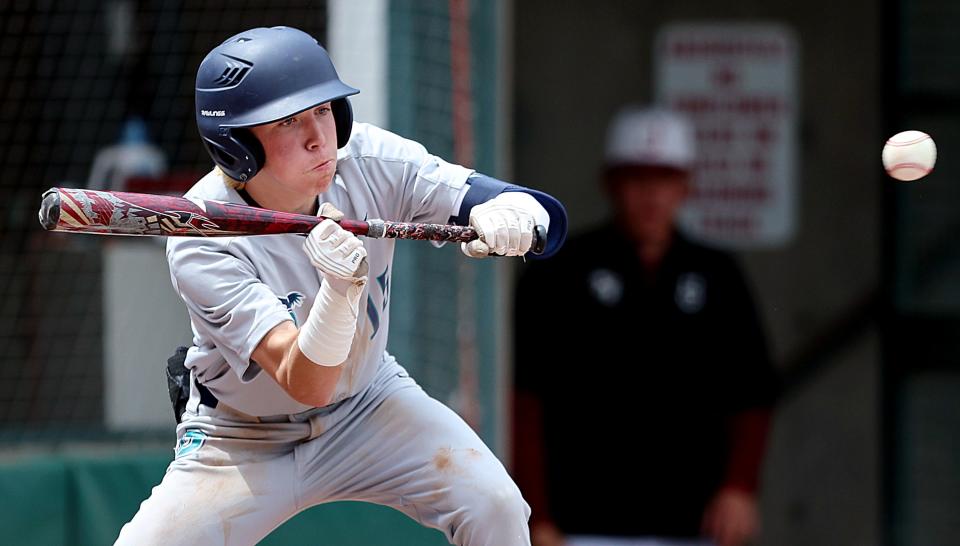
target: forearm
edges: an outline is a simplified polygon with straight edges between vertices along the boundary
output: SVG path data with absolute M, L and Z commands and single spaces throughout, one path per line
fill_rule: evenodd
M 325 202 L 320 208 L 319 214 L 329 217 L 311 231 L 304 243 L 304 251 L 322 276 L 322 281 L 307 318 L 299 329 L 290 321 L 284 321 L 272 329 L 258 344 L 251 358 L 273 377 L 286 393 L 299 402 L 316 407 L 328 405 L 334 394 L 344 363 L 347 359 L 356 333 L 359 306 L 367 279 L 366 251 L 356 237 L 345 231 L 329 218 L 342 218 L 342 213 Z
M 514 452 L 513 469 L 515 480 L 532 509 L 531 522 L 551 522 L 548 503 L 545 452 L 544 448 L 542 406 L 539 398 L 535 395 L 518 389 L 514 394 L 513 448 Z
M 342 366 L 322 366 L 315 363 L 303 354 L 298 345 L 298 339 L 300 332 L 291 321 L 284 321 L 269 332 L 260 343 L 251 358 L 274 378 L 284 391 L 297 401 L 304 404 L 317 407 L 327 405 L 332 398 L 342 370 Z
M 284 359 L 283 368 L 287 378 L 285 389 L 292 397 L 302 403 L 313 406 L 320 407 L 330 404 L 343 369 L 343 365 L 331 366 L 321 366 L 309 359 L 300 349 L 297 343 L 292 343 Z M 299 386 L 305 384 L 305 388 Z
M 760 470 L 765 453 L 771 418 L 771 409 L 763 407 L 747 409 L 732 416 L 729 423 L 730 449 L 726 474 L 723 486 L 741 490 L 751 493 L 755 492 L 758 486 Z

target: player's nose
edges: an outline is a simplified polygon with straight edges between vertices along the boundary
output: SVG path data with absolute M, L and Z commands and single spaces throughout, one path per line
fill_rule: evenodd
M 306 129 L 306 140 L 305 144 L 308 150 L 315 150 L 321 148 L 325 143 L 325 135 L 321 121 L 315 117 L 311 117 Z

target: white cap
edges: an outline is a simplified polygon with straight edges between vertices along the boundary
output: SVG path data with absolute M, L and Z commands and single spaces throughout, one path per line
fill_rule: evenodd
M 614 118 L 608 130 L 605 154 L 605 161 L 608 166 L 627 165 L 660 166 L 688 170 L 693 169 L 695 158 L 695 147 L 693 126 L 683 115 L 661 108 L 643 108 L 631 106 L 620 111 Z

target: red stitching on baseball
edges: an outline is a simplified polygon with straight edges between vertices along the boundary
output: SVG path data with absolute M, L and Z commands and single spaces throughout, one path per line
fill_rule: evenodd
M 902 169 L 917 169 L 928 173 L 932 171 L 932 168 L 928 168 L 920 164 L 916 163 L 898 163 L 888 169 L 887 168 L 887 172 L 893 172 Z
M 902 142 L 897 141 L 893 141 L 893 139 L 890 139 L 887 141 L 887 145 L 899 147 L 906 146 L 916 144 L 932 138 L 928 134 L 918 138 L 910 141 Z

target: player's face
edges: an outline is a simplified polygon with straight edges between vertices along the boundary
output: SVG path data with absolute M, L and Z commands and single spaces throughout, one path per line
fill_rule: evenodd
M 665 169 L 655 169 L 621 174 L 609 183 L 613 205 L 619 220 L 632 239 L 639 243 L 664 242 L 671 236 L 677 211 L 688 194 L 688 175 L 683 172 Z
M 250 128 L 264 147 L 266 161 L 258 176 L 262 174 L 271 179 L 277 190 L 302 195 L 314 196 L 328 189 L 336 169 L 337 143 L 335 120 L 329 102 L 274 123 Z

